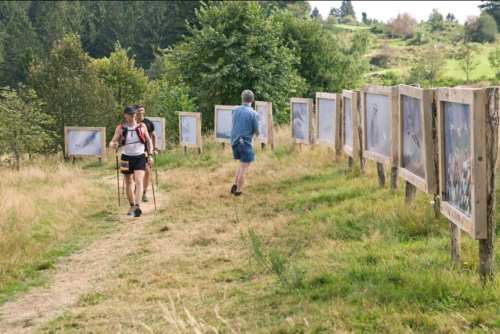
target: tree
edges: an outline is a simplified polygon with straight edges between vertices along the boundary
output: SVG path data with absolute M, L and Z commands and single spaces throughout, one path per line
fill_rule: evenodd
M 338 8 L 333 8 L 335 7 L 331 8 L 330 13 L 329 11 L 329 16 L 334 16 L 339 22 L 342 18 L 342 14 L 340 9 Z
M 341 23 L 348 25 L 356 25 L 356 21 L 354 17 L 350 15 L 346 16 L 341 20 Z
M 202 7 L 197 14 L 200 27 L 190 27 L 190 36 L 174 48 L 166 50 L 167 62 L 166 73 L 169 79 L 176 83 L 183 81 L 188 89 L 189 96 L 196 98 L 206 126 L 211 126 L 213 119 L 213 106 L 219 104 L 228 105 L 241 103 L 241 92 L 246 89 L 254 91 L 257 99 L 273 102 L 273 112 L 278 120 L 288 120 L 287 112 L 289 107 L 288 100 L 291 92 L 301 93 L 298 88 L 304 83 L 292 66 L 297 60 L 290 50 L 281 44 L 278 27 L 272 25 L 264 8 L 253 2 L 228 1 Z M 298 21 L 291 11 L 278 11 Z M 304 22 L 319 23 L 314 20 L 304 20 Z
M 455 17 L 452 13 L 448 13 L 446 17 L 446 22 L 453 23 L 457 20 L 456 19 Z
M 52 117 L 42 112 L 41 108 L 41 104 L 33 90 L 21 85 L 18 92 L 10 87 L 4 87 L 0 93 L 1 98 L 0 103 L 0 116 L 2 120 L 0 131 L 0 152 L 3 154 L 12 155 L 15 161 L 16 169 L 19 170 L 21 158 L 24 154 L 29 154 L 40 153 L 45 151 L 54 144 L 55 134 L 45 129 L 52 126 L 54 122 Z
M 124 49 L 118 42 L 115 46 L 115 52 L 111 53 L 109 58 L 96 59 L 92 62 L 98 76 L 107 87 L 111 89 L 117 103 L 118 113 L 123 110 L 125 106 L 132 105 L 141 100 L 146 88 L 148 79 L 144 74 L 144 69 L 135 67 L 135 63 L 134 59 L 127 56 L 130 49 Z
M 446 59 L 444 51 L 441 45 L 431 45 L 426 49 L 418 59 L 416 65 L 411 69 L 410 78 L 414 83 L 420 83 L 424 80 L 429 82 L 430 87 L 434 87 L 435 81 L 441 76 L 445 69 L 446 65 Z
M 117 113 L 116 105 L 111 91 L 100 81 L 91 65 L 91 59 L 88 54 L 83 52 L 82 45 L 77 35 L 71 34 L 56 42 L 47 59 L 43 63 L 33 65 L 30 69 L 29 80 L 35 90 L 38 97 L 42 100 L 44 112 L 54 118 L 55 124 L 47 129 L 57 132 L 60 139 L 59 144 L 63 146 L 61 141 L 64 136 L 64 126 L 108 126 L 107 134 L 110 138 L 114 132 L 114 127 L 121 117 L 121 113 Z
M 431 30 L 434 31 L 439 30 L 443 30 L 444 28 L 444 23 L 443 16 L 437 9 L 433 9 L 430 15 L 429 14 L 428 22 L 431 26 Z
M 491 51 L 488 56 L 488 59 L 491 65 L 496 72 L 496 77 L 499 78 L 500 78 L 500 47 L 497 47 Z
M 368 19 L 367 14 L 366 12 L 362 12 L 362 22 L 366 25 L 370 25 L 371 23 L 372 22 Z
M 390 33 L 395 36 L 404 37 L 408 38 L 413 37 L 417 26 L 417 21 L 408 13 L 404 13 L 402 14 L 398 14 L 397 18 L 393 18 L 389 20 L 388 25 Z
M 352 16 L 356 21 L 356 16 L 352 3 L 352 1 L 342 1 L 340 8 L 341 15 L 341 19 L 342 19 L 348 16 Z
M 318 8 L 316 7 L 315 6 L 310 15 L 310 18 L 315 19 L 316 19 L 316 17 L 320 15 L 319 12 Z
M 471 73 L 478 67 L 479 63 L 476 57 L 476 53 L 479 52 L 478 47 L 470 43 L 464 43 L 461 47 L 459 51 L 456 56 L 456 59 L 458 63 L 458 68 L 465 73 L 466 77 L 466 83 L 469 84 L 470 80 Z
M 492 16 L 485 12 L 482 12 L 480 17 L 474 16 L 469 16 L 466 21 L 464 26 L 465 32 L 465 36 L 466 40 L 479 43 L 488 42 L 490 43 L 495 41 L 498 30 L 496 23 Z
M 492 16 L 496 22 L 498 28 L 499 25 L 500 27 L 500 5 L 499 1 L 482 1 L 482 3 L 478 6 L 484 14 L 485 13 L 486 13 Z

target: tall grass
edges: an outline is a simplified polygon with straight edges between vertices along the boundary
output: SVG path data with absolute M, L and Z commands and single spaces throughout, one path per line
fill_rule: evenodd
M 110 187 L 92 180 L 82 168 L 45 158 L 18 172 L 7 169 L 1 171 L 0 180 L 0 303 L 19 290 L 25 290 L 30 285 L 43 284 L 41 271 L 51 268 L 59 256 L 68 254 L 81 247 L 81 238 L 78 243 L 76 236 L 95 232 L 109 225 L 110 215 L 116 211 L 112 208 L 114 203 Z

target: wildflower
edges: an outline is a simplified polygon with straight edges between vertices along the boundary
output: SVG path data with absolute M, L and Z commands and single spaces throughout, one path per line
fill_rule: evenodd
M 430 201 L 430 205 L 435 205 L 435 201 Z

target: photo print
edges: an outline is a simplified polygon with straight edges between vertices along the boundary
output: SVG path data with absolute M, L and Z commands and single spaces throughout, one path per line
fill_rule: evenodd
M 232 127 L 232 110 L 228 109 L 218 109 L 217 118 L 217 127 L 216 136 L 217 138 L 230 139 Z
M 401 135 L 402 139 L 402 163 L 403 167 L 421 178 L 425 179 L 425 172 L 423 154 L 424 151 L 423 144 L 422 121 L 421 100 L 404 95 L 402 95 L 403 108 L 401 116 L 402 118 L 402 131 Z
M 158 120 L 151 120 L 154 126 L 155 131 L 157 138 L 157 145 L 158 149 L 163 148 L 163 135 L 162 126 L 162 122 Z
M 80 155 L 97 156 L 102 155 L 102 131 L 98 130 L 68 130 L 68 156 Z
M 352 149 L 353 147 L 353 139 L 352 118 L 351 103 L 351 99 L 346 97 L 344 99 L 344 123 L 345 121 L 344 128 L 344 140 L 345 146 L 346 146 Z
M 466 104 L 448 102 L 444 102 L 444 125 L 444 151 L 445 173 L 445 200 L 463 213 L 468 217 L 471 217 L 471 143 L 470 120 L 470 106 Z
M 333 99 L 328 99 L 318 98 L 318 110 L 317 114 L 318 120 L 318 139 L 321 140 L 332 143 L 335 143 L 335 132 L 334 130 L 336 125 L 335 122 L 335 105 L 336 101 Z
M 384 95 L 372 94 L 366 93 L 366 149 L 371 152 L 379 154 L 386 157 L 390 157 L 390 116 L 389 97 Z
M 296 103 L 292 103 L 293 116 L 293 120 L 292 122 L 294 138 L 298 139 L 307 140 L 309 139 L 308 127 L 307 112 L 307 103 Z
M 197 144 L 197 117 L 195 116 L 191 116 L 181 115 L 181 142 L 195 144 Z
M 259 121 L 260 135 L 256 138 L 264 140 L 268 139 L 268 113 L 267 106 L 261 105 L 257 105 L 256 108 L 258 110 L 256 110 L 259 116 Z

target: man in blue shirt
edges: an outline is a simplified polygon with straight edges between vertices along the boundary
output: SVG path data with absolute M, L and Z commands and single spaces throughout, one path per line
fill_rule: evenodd
M 254 100 L 254 96 L 253 92 L 249 90 L 245 90 L 242 94 L 242 105 L 235 108 L 232 112 L 232 120 L 231 143 L 234 159 L 240 160 L 240 165 L 235 177 L 235 181 L 231 189 L 230 193 L 236 196 L 241 196 L 243 186 L 248 169 L 251 162 L 255 161 L 253 146 L 253 138 L 254 134 L 258 136 L 260 134 L 258 113 L 252 109 L 251 105 Z

